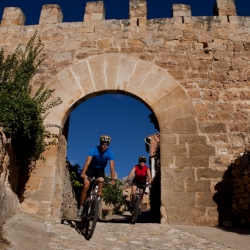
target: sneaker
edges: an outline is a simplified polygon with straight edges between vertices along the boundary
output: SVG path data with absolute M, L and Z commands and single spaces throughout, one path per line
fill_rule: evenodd
M 83 206 L 80 206 L 77 212 L 77 217 L 81 217 L 83 209 Z

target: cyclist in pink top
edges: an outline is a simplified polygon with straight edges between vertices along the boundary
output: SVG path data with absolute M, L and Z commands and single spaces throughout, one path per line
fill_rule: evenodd
M 128 176 L 128 182 L 131 182 L 131 178 L 134 176 L 132 183 L 131 190 L 130 201 L 132 205 L 132 196 L 136 191 L 137 187 L 139 187 L 140 191 L 141 198 L 140 203 L 140 207 L 139 214 L 141 214 L 141 209 L 143 201 L 143 196 L 145 192 L 146 184 L 146 182 L 148 182 L 148 186 L 151 186 L 151 183 L 152 179 L 149 167 L 145 165 L 146 161 L 146 157 L 144 156 L 140 156 L 138 160 L 139 162 L 139 164 L 135 165 Z

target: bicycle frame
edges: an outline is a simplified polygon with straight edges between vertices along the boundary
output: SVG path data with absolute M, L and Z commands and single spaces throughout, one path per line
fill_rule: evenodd
M 140 204 L 141 200 L 140 188 L 137 185 L 136 191 L 132 196 L 132 208 L 133 206 L 132 212 L 131 223 L 134 224 L 136 223 L 138 217 Z
M 83 212 L 82 217 L 82 224 L 83 234 L 85 238 L 85 239 L 89 240 L 92 236 L 94 232 L 96 224 L 98 217 L 99 208 L 100 196 L 98 193 L 98 183 L 101 181 L 96 180 L 94 178 L 90 179 L 89 178 L 90 184 L 90 193 L 88 194 L 84 204 Z

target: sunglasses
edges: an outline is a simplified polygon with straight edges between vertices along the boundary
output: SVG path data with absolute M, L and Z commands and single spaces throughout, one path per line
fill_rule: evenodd
M 101 145 L 108 147 L 110 145 L 107 143 L 101 143 Z

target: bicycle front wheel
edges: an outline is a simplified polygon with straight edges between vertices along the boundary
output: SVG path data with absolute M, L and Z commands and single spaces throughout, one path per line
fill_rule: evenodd
M 84 236 L 86 240 L 89 240 L 92 236 L 94 232 L 96 225 L 98 217 L 99 207 L 99 201 L 97 198 L 93 200 L 92 201 L 90 204 L 90 208 L 89 206 L 88 213 L 86 219 L 85 235 Z
M 136 223 L 138 216 L 139 211 L 140 197 L 138 196 L 136 196 L 134 202 L 133 210 L 132 212 L 132 216 L 131 223 L 134 224 Z

